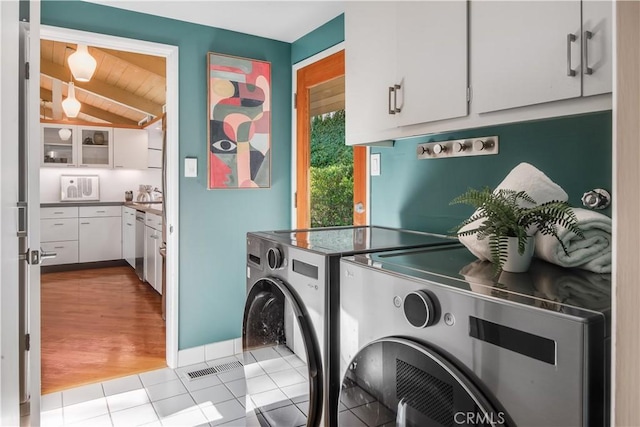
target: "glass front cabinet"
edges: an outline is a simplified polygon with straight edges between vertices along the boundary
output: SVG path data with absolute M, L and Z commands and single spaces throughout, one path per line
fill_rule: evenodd
M 112 128 L 95 126 L 84 126 L 57 124 L 48 124 L 41 124 L 42 156 L 41 166 L 46 167 L 96 167 L 111 168 L 113 164 L 113 132 Z

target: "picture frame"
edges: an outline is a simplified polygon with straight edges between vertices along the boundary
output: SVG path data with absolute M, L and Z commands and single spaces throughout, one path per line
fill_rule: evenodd
M 271 66 L 270 62 L 208 52 L 207 63 L 208 97 L 208 134 L 207 145 L 208 171 L 207 180 L 209 189 L 226 189 L 271 188 Z

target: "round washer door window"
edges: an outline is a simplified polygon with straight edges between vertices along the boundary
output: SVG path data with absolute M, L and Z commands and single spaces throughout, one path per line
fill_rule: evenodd
M 472 426 L 507 426 L 507 417 L 505 413 L 494 409 L 474 384 L 452 364 L 433 351 L 417 343 L 402 338 L 388 338 L 375 341 L 361 349 L 351 362 L 342 382 L 340 396 L 339 427 L 366 426 L 439 427 Z
M 246 302 L 243 323 L 243 352 L 246 383 L 246 406 L 254 408 L 254 415 L 247 411 L 248 417 L 255 416 L 262 426 L 318 426 L 320 421 L 322 399 L 320 357 L 317 341 L 304 310 L 296 297 L 281 280 L 268 278 L 257 281 L 249 291 Z

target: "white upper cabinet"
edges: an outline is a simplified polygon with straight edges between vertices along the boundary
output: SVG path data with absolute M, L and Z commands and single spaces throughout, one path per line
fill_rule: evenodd
M 468 82 L 467 43 L 467 3 L 463 1 L 438 2 L 429 1 L 397 2 L 397 64 L 396 79 L 401 87 L 397 96 L 401 111 L 397 113 L 398 125 L 402 126 L 466 116 L 468 112 L 467 92 Z
M 148 157 L 148 132 L 144 129 L 135 129 L 113 128 L 114 144 L 114 168 L 137 169 L 147 169 Z
M 397 27 L 396 18 L 397 4 L 393 2 L 370 3 L 366 2 L 345 2 L 345 81 L 347 121 L 346 126 L 346 141 L 348 145 L 365 142 L 371 142 L 370 138 L 396 126 L 395 118 L 391 113 L 392 95 L 391 88 L 396 82 L 396 37 Z
M 346 86 L 346 143 L 350 145 L 397 138 L 399 127 L 463 116 L 467 115 L 467 3 L 459 1 L 447 2 L 345 2 Z
M 516 1 L 510 2 L 474 1 L 470 2 L 472 99 L 473 110 L 480 113 L 533 105 L 590 95 L 611 92 L 611 2 L 569 1 Z M 591 31 L 591 39 L 585 39 L 586 31 Z
M 612 22 L 612 1 L 583 1 L 582 6 L 582 31 L 584 49 L 583 54 L 584 67 L 583 72 L 583 96 L 588 96 L 612 92 Z
M 78 156 L 79 162 L 78 166 L 105 168 L 111 168 L 113 164 L 113 137 L 112 128 L 108 128 L 85 126 L 77 126 L 77 132 L 79 139 L 78 145 L 79 151 Z

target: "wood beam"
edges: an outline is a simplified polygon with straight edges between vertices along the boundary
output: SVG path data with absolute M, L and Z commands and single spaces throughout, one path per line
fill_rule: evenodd
M 137 123 L 133 120 L 84 103 L 82 102 L 81 113 L 115 124 L 137 125 Z M 40 90 L 40 98 L 45 101 L 50 102 L 52 101 L 53 97 L 52 91 L 42 88 Z
M 119 59 L 137 67 L 145 70 L 162 78 L 166 78 L 166 62 L 165 58 L 148 55 L 145 55 L 122 51 L 118 51 L 110 49 L 90 47 L 89 50 L 92 51 L 94 50 Z
M 156 116 L 160 116 L 163 114 L 161 105 L 142 98 L 124 90 L 93 78 L 91 81 L 86 83 L 76 82 L 76 88 L 90 92 L 94 94 L 151 115 Z M 64 82 L 69 81 L 70 76 L 70 72 L 67 67 L 63 66 L 41 59 L 41 73 L 52 78 L 60 80 Z

